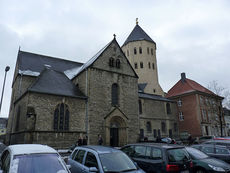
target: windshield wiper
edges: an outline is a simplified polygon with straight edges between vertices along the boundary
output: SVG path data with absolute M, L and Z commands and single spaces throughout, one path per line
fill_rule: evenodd
M 121 171 L 119 172 L 125 172 L 137 170 L 136 168 L 132 169 L 129 169 Z

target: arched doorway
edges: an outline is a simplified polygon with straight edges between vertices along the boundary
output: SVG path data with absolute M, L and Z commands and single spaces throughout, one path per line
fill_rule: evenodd
M 110 119 L 110 129 L 109 127 L 110 131 L 110 146 L 114 146 L 113 147 L 125 145 L 127 141 L 127 137 L 126 124 L 124 120 L 124 119 L 119 116 L 115 116 Z

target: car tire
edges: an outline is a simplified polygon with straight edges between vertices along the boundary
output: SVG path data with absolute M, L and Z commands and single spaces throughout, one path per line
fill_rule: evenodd
M 206 171 L 202 169 L 198 169 L 194 172 L 197 173 L 206 173 Z

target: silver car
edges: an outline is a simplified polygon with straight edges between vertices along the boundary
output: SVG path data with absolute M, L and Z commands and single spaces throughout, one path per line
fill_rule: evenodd
M 61 157 L 56 150 L 50 147 L 45 145 L 35 144 L 23 144 L 19 145 L 11 145 L 6 148 L 3 152 L 1 156 L 1 168 L 0 173 L 53 173 L 70 173 L 65 163 L 62 159 Z
M 126 172 L 129 173 L 133 172 L 138 173 L 144 173 L 144 171 L 139 168 L 126 154 L 119 150 L 115 149 L 111 147 L 99 146 L 84 146 L 80 147 L 76 147 L 72 153 L 69 157 L 67 163 L 69 165 L 71 165 L 71 172 L 74 173 L 88 173 L 92 172 L 107 173 Z

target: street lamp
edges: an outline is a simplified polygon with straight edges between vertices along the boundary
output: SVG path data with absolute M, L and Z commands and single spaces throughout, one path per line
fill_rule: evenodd
M 1 98 L 0 105 L 0 112 L 1 114 L 1 109 L 3 98 L 4 89 L 5 85 L 6 76 L 7 72 L 11 69 L 10 68 L 9 66 L 6 66 L 5 71 L 5 73 L 3 85 Z

